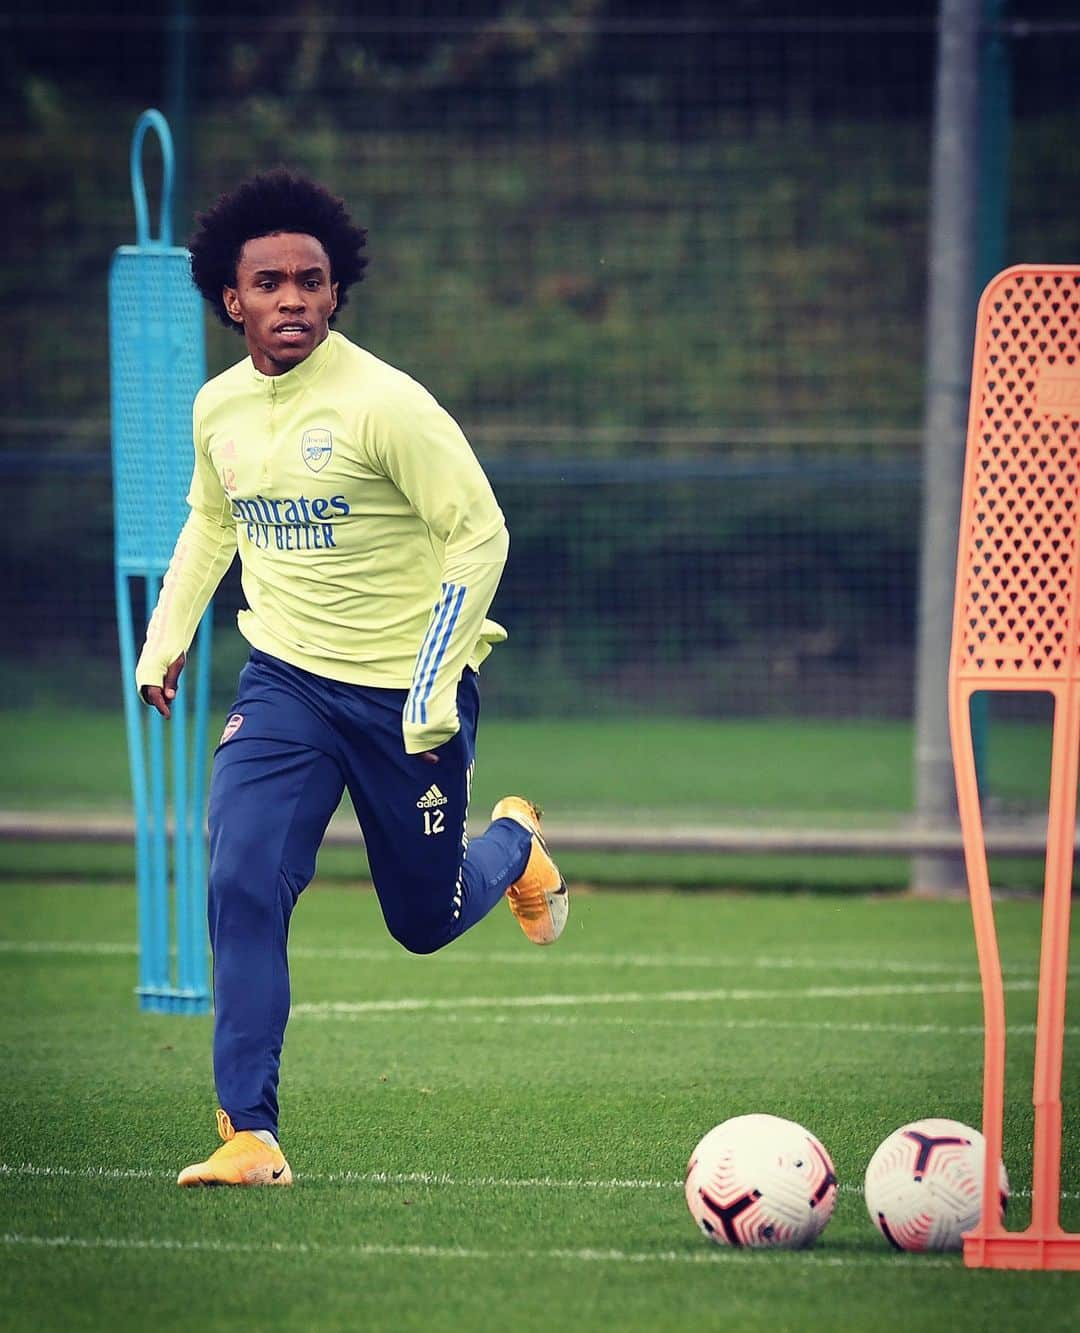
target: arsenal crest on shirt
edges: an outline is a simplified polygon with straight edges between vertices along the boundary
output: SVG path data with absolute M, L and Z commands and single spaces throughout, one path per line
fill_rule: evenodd
M 325 467 L 331 457 L 333 445 L 331 432 L 327 429 L 315 428 L 304 431 L 300 444 L 303 461 L 311 471 L 318 473 Z

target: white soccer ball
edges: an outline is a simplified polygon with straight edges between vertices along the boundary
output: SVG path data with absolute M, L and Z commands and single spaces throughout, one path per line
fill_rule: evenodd
M 831 1217 L 836 1201 L 837 1183 L 832 1161 L 823 1146 L 809 1131 L 794 1122 L 769 1114 L 750 1114 L 731 1118 L 710 1130 L 695 1147 L 686 1172 L 685 1197 L 691 1214 L 704 1235 L 718 1244 L 749 1247 L 804 1248 L 814 1243 Z
M 906 1124 L 888 1136 L 875 1151 L 866 1171 L 864 1193 L 868 1214 L 888 1242 L 896 1249 L 910 1251 L 961 1250 L 963 1234 L 973 1228 L 979 1220 L 982 1204 L 985 1140 L 977 1130 L 951 1119 L 929 1118 Z M 1003 1220 L 1010 1187 L 1003 1163 L 999 1165 L 1000 1216 Z

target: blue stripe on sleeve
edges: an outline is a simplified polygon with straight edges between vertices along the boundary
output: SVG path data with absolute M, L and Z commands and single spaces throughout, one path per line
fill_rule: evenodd
M 467 590 L 466 586 L 462 585 L 456 591 L 449 617 L 443 616 L 444 624 L 435 655 L 429 662 L 423 686 L 419 693 L 420 720 L 421 724 L 427 723 L 427 714 L 426 705 L 432 689 L 438 669 L 444 657 Z M 447 605 L 450 606 L 450 593 L 448 589 Z
M 442 596 L 433 609 L 433 616 L 418 654 L 409 698 L 407 702 L 407 713 L 408 721 L 415 723 L 418 719 L 420 696 L 420 684 L 424 678 L 431 657 L 439 638 L 440 630 L 449 612 L 452 598 L 455 591 L 455 585 L 442 583 Z

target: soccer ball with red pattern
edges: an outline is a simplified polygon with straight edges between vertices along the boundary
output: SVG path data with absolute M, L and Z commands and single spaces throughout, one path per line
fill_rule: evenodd
M 814 1243 L 831 1217 L 836 1202 L 837 1182 L 831 1159 L 822 1145 L 807 1129 L 793 1122 L 767 1113 L 737 1116 L 716 1126 L 701 1139 L 690 1158 L 685 1184 L 686 1202 L 695 1221 L 706 1237 L 719 1244 L 757 1248 L 804 1248 Z
M 976 1226 L 981 1212 L 986 1141 L 978 1131 L 953 1119 L 927 1118 L 900 1127 L 880 1144 L 870 1161 L 865 1177 L 864 1196 L 869 1215 L 887 1241 L 896 1249 L 910 1251 L 961 1250 L 963 1234 Z M 999 1163 L 999 1213 L 1003 1220 L 1010 1188 L 1004 1166 Z

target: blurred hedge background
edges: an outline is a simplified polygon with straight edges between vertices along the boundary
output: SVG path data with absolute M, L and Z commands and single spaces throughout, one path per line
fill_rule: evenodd
M 115 3 L 84 15 L 47 0 L 28 11 L 6 11 L 0 53 L 6 92 L 0 166 L 5 194 L 4 523 L 0 599 L 0 696 L 8 707 L 50 703 L 78 686 L 82 702 L 116 708 L 119 692 L 111 565 L 106 277 L 111 250 L 134 239 L 127 156 L 134 119 L 150 104 L 170 115 L 185 165 L 176 234 L 185 236 L 193 213 L 248 172 L 282 162 L 307 170 L 343 196 L 369 233 L 370 271 L 342 317 L 341 331 L 424 382 L 461 422 L 493 479 L 513 531 L 513 554 L 494 609 L 513 637 L 486 675 L 487 697 L 502 714 L 624 713 L 907 718 L 911 711 L 918 554 L 929 159 L 937 5 L 917 0 L 886 13 L 868 3 L 674 0 L 467 0 L 357 7 L 307 0 L 289 6 Z M 1074 83 L 1080 36 L 1072 3 L 988 4 L 985 34 L 1008 71 L 996 93 L 1008 132 L 1007 210 L 997 242 L 1002 261 L 1075 259 L 1080 174 Z M 241 594 L 231 575 L 218 598 L 217 695 L 225 703 L 244 648 L 230 623 Z M 209 330 L 211 374 L 241 356 L 243 344 L 215 323 Z

